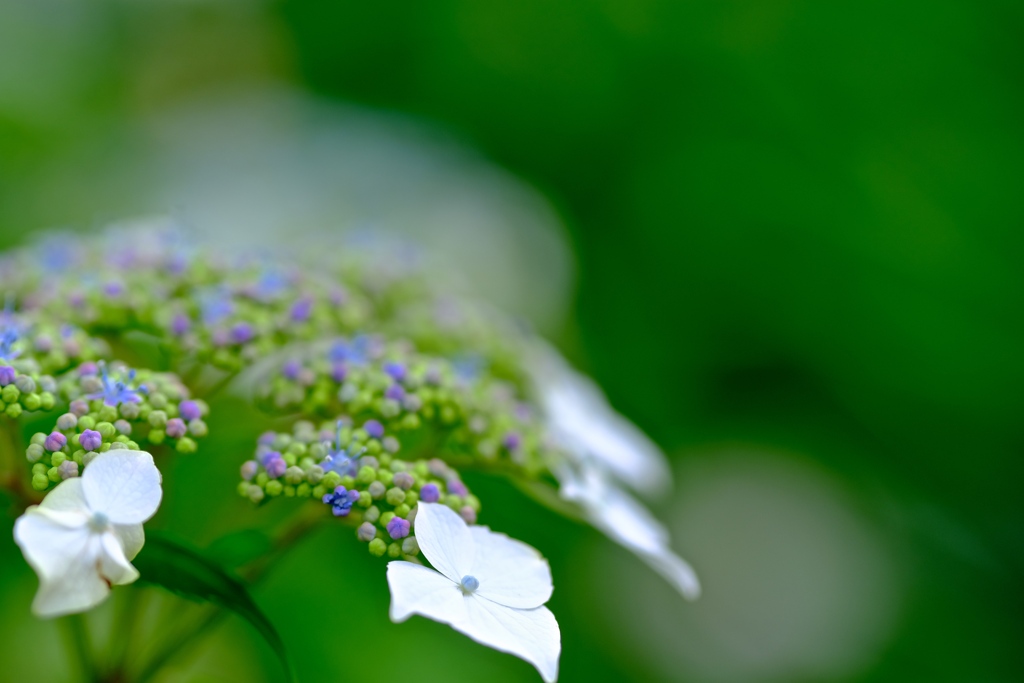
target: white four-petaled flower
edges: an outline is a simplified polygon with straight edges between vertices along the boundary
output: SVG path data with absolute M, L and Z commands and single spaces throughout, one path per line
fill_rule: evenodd
M 40 586 L 33 603 L 33 610 L 38 616 L 51 617 L 88 610 L 104 600 L 112 586 L 134 582 L 140 575 L 130 562 L 144 545 L 143 524 L 156 513 L 162 497 L 161 476 L 150 454 L 142 451 L 110 450 L 97 456 L 86 468 L 82 477 L 64 480 L 39 505 L 28 508 L 15 524 L 14 535 L 28 562 L 39 575 Z
M 387 575 L 392 597 L 390 617 L 396 623 L 418 614 L 449 625 L 480 643 L 517 656 L 533 664 L 547 683 L 556 681 L 561 647 L 559 628 L 554 616 L 544 605 L 551 595 L 553 588 L 549 565 L 534 548 L 482 526 L 468 526 L 460 516 L 443 504 L 419 502 L 415 521 L 416 538 L 423 554 L 435 569 L 409 562 L 397 561 L 388 563 Z

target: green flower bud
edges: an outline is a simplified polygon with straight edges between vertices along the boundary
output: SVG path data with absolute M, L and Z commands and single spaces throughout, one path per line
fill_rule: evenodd
M 113 422 L 117 420 L 119 416 L 116 406 L 110 406 L 103 404 L 98 412 L 98 418 L 100 421 Z
M 367 453 L 370 455 L 376 455 L 380 454 L 382 450 L 380 442 L 375 439 L 371 439 L 366 445 Z
M 388 556 L 393 559 L 396 559 L 401 556 L 401 545 L 395 542 L 388 545 L 387 552 Z
M 284 476 L 287 483 L 294 486 L 303 482 L 305 478 L 305 472 L 300 468 L 296 466 L 292 466 L 287 468 Z
M 401 505 L 405 499 L 405 491 L 397 487 L 393 487 L 386 492 L 386 496 L 385 498 L 387 503 L 393 506 Z
M 310 496 L 312 491 L 312 487 L 307 483 L 303 482 L 296 487 L 296 495 L 299 497 L 305 498 Z
M 36 462 L 32 467 L 32 475 L 43 474 L 45 475 L 50 466 L 42 462 Z
M 92 416 L 87 415 L 79 418 L 78 421 L 78 428 L 82 431 L 89 429 L 94 429 L 96 425 L 96 421 Z
M 176 443 L 175 449 L 178 453 L 185 454 L 190 454 L 196 452 L 197 448 L 197 445 L 195 441 L 187 437 L 183 437 Z
M 377 521 L 380 517 L 380 511 L 378 507 L 374 505 L 367 509 L 362 518 L 368 522 L 373 523 Z
M 292 485 L 285 485 L 283 490 L 285 497 L 295 497 L 296 493 L 296 487 Z
M 57 467 L 52 467 L 48 470 L 47 475 L 49 480 L 55 483 L 62 481 L 62 478 L 59 472 Z
M 5 403 L 12 404 L 17 402 L 21 394 L 20 390 L 13 384 L 9 384 L 0 391 L 0 397 Z
M 58 430 L 65 431 L 74 429 L 78 423 L 78 417 L 73 413 L 68 412 L 58 417 L 56 424 Z
M 147 420 L 152 427 L 160 429 L 164 428 L 167 423 L 167 414 L 161 410 L 153 410 L 148 416 Z
M 368 547 L 371 554 L 377 557 L 383 556 L 387 550 L 387 545 L 381 538 L 375 538 L 370 541 Z
M 30 393 L 22 396 L 21 398 L 21 402 L 24 408 L 29 411 L 33 411 L 38 410 L 41 406 L 41 400 L 38 394 L 34 393 Z
M 405 503 L 411 506 L 415 506 L 419 499 L 419 495 L 417 491 L 411 490 L 406 492 Z
M 56 403 L 56 398 L 53 393 L 47 392 L 43 392 L 39 394 L 41 403 L 41 408 L 44 410 L 52 410 Z
M 450 494 L 444 497 L 444 503 L 449 507 L 457 511 L 463 504 L 462 498 L 454 494 Z
M 58 451 L 51 455 L 51 464 L 53 467 L 57 467 L 63 463 L 68 457 L 62 452 Z
M 411 509 L 409 505 L 405 503 L 403 503 L 395 507 L 395 515 L 406 519 Z
M 141 405 L 136 403 L 122 403 L 118 408 L 120 414 L 124 419 L 133 420 L 139 417 L 142 411 Z
M 296 465 L 296 457 L 292 452 L 287 452 L 282 455 L 282 460 L 290 467 Z
M 326 488 L 332 489 L 336 488 L 341 482 L 341 475 L 332 470 L 326 473 L 323 478 L 322 483 Z
M 161 412 L 163 408 L 167 407 L 168 401 L 167 397 L 163 394 L 159 392 L 153 392 L 148 396 L 149 404 L 155 409 Z
M 307 480 L 313 485 L 319 484 L 324 479 L 324 471 L 319 465 L 312 466 L 306 473 Z
M 360 507 L 368 508 L 372 505 L 373 499 L 372 495 L 367 491 L 360 492 L 360 497 L 357 503 Z
M 164 443 L 166 439 L 166 432 L 162 429 L 151 429 L 148 433 L 147 438 L 149 442 L 158 445 Z
M 188 422 L 188 433 L 197 438 L 202 438 L 208 435 L 208 428 L 206 422 L 200 419 L 194 419 Z
M 414 413 L 409 413 L 403 417 L 400 423 L 400 427 L 405 430 L 414 430 L 419 428 L 421 424 L 421 421 L 418 415 Z
M 35 392 L 36 388 L 36 383 L 29 375 L 20 375 L 15 378 L 14 386 L 23 394 Z
M 31 485 L 34 490 L 41 491 L 45 490 L 50 485 L 50 480 L 46 473 L 35 473 L 32 477 Z
M 30 439 L 30 444 L 34 444 L 43 445 L 48 435 L 46 433 L 36 432 Z
M 377 471 L 368 466 L 364 466 L 359 469 L 357 477 L 357 481 L 362 484 L 369 484 L 377 478 Z
M 322 484 L 313 487 L 312 493 L 312 497 L 318 500 L 322 499 L 323 495 L 329 490 Z
M 305 456 L 308 450 L 307 445 L 304 443 L 296 441 L 289 445 L 287 452 L 293 455 L 298 458 Z
M 7 406 L 4 412 L 9 417 L 13 419 L 17 418 L 21 415 L 23 410 L 22 406 L 18 403 L 12 403 Z
M 407 536 L 402 543 L 402 551 L 404 555 L 414 556 L 419 554 L 419 546 L 415 536 Z
M 480 500 L 473 494 L 470 494 L 465 497 L 465 504 L 472 508 L 476 512 L 480 512 L 481 506 Z
M 96 431 L 99 431 L 104 440 L 109 440 L 114 438 L 114 436 L 118 433 L 112 422 L 99 422 L 96 426 Z
M 393 473 L 387 470 L 381 469 L 377 474 L 377 478 L 383 485 L 387 486 L 391 486 L 394 477 Z
M 367 491 L 373 499 L 378 500 L 384 497 L 387 489 L 382 482 L 374 481 L 368 487 Z
M 248 488 L 248 496 L 251 502 L 258 503 L 263 500 L 265 494 L 264 490 L 260 487 L 255 485 L 250 485 Z
M 283 484 L 277 479 L 268 481 L 265 487 L 266 493 L 271 496 L 277 496 L 281 494 L 283 489 Z
M 28 462 L 35 463 L 41 458 L 45 452 L 45 449 L 40 444 L 34 443 L 28 446 L 26 450 L 26 455 Z
M 380 514 L 379 522 L 382 527 L 386 527 L 389 522 L 396 516 L 394 512 L 388 511 Z
M 245 481 L 240 481 L 237 487 L 237 490 L 240 496 L 244 497 L 248 497 L 250 487 L 250 483 Z

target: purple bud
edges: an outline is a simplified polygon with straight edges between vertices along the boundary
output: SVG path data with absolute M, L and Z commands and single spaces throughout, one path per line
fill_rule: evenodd
M 506 449 L 510 451 L 513 451 L 518 449 L 521 443 L 521 438 L 518 433 L 512 432 L 506 434 L 503 440 L 503 444 Z
M 198 404 L 190 400 L 180 402 L 179 407 L 179 413 L 184 420 L 189 421 L 201 418 L 201 410 Z
M 34 341 L 34 345 L 36 350 L 42 353 L 47 353 L 52 350 L 53 344 L 49 336 L 45 335 L 39 335 Z
M 258 463 L 252 459 L 242 464 L 240 470 L 241 478 L 246 481 L 250 481 L 256 476 L 258 469 Z
M 184 313 L 177 313 L 172 320 L 171 329 L 172 334 L 176 336 L 181 336 L 188 332 L 191 326 L 191 321 Z
M 464 496 L 468 494 L 468 490 L 464 483 L 457 479 L 452 479 L 447 482 L 447 486 L 449 493 L 461 496 Z
M 119 419 L 113 423 L 115 428 L 120 434 L 126 435 L 130 435 L 132 431 L 131 423 L 124 419 Z
M 167 421 L 165 429 L 167 436 L 174 438 L 182 438 L 187 432 L 187 424 L 180 418 L 172 418 Z
M 301 364 L 295 360 L 289 360 L 284 365 L 282 369 L 282 373 L 284 377 L 290 380 L 296 380 L 301 370 Z
M 123 293 L 123 285 L 118 282 L 108 282 L 104 287 L 104 292 L 107 296 L 116 297 Z
M 241 322 L 233 326 L 231 330 L 231 339 L 234 343 L 243 344 L 251 341 L 254 336 L 254 332 L 252 327 L 249 323 Z
M 399 472 L 394 474 L 393 481 L 394 485 L 403 490 L 407 490 L 411 489 L 415 481 L 413 476 L 407 472 Z
M 364 522 L 357 528 L 357 535 L 360 541 L 367 542 L 372 541 L 376 535 L 376 527 L 372 524 L 368 522 Z
M 341 363 L 337 363 L 333 366 L 331 374 L 332 378 L 335 382 L 340 384 L 345 380 L 347 373 L 347 369 L 345 365 Z
M 363 428 L 367 433 L 370 436 L 374 438 L 381 438 L 384 434 L 384 427 L 378 420 L 369 420 L 363 424 Z
M 405 390 L 400 384 L 393 384 L 385 391 L 385 397 L 392 400 L 401 401 L 405 398 L 406 394 Z
M 276 433 L 272 431 L 268 431 L 261 434 L 258 438 L 258 444 L 268 446 L 273 444 L 276 439 Z
M 0 366 L 0 386 L 6 386 L 15 381 L 16 376 L 16 372 L 14 368 L 9 366 Z
M 296 322 L 304 322 L 309 319 L 312 312 L 313 304 L 313 299 L 309 297 L 304 297 L 295 302 L 292 308 L 290 314 L 291 319 Z
M 83 449 L 87 451 L 97 451 L 101 446 L 103 441 L 102 436 L 97 430 L 85 429 L 80 436 L 80 444 Z
M 396 540 L 408 536 L 410 529 L 410 522 L 407 520 L 396 516 L 391 519 L 386 526 L 386 528 L 391 538 Z
M 467 505 L 462 507 L 459 511 L 459 514 L 463 519 L 466 523 L 471 525 L 476 523 L 477 519 L 477 515 L 475 510 L 471 507 Z
M 46 439 L 44 443 L 44 448 L 49 451 L 54 452 L 61 450 L 66 445 L 67 441 L 66 437 L 62 434 L 58 432 L 52 432 Z
M 89 413 L 89 407 L 88 402 L 82 399 L 79 399 L 72 401 L 69 407 L 70 411 L 79 417 L 81 417 Z
M 79 464 L 72 460 L 65 460 L 57 468 L 61 478 L 65 480 L 71 478 L 77 477 L 79 474 Z
M 272 460 L 281 458 L 280 452 L 269 450 L 260 455 L 259 459 L 261 463 L 264 467 L 268 467 L 269 464 Z
M 266 464 L 266 468 L 268 476 L 275 479 L 283 476 L 288 467 L 286 463 L 282 458 L 278 457 L 271 460 Z
M 397 381 L 403 381 L 407 374 L 407 370 L 404 364 L 395 362 L 384 363 L 383 371 Z
M 428 483 L 421 488 L 420 493 L 420 500 L 424 502 L 431 503 L 437 502 L 440 498 L 440 492 L 437 486 L 432 483 Z

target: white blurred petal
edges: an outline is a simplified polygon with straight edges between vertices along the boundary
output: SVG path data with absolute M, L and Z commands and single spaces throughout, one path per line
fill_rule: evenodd
M 462 577 L 469 573 L 474 565 L 474 543 L 473 538 L 465 522 L 459 515 L 443 504 L 419 501 L 415 522 L 415 535 L 421 551 L 434 568 L 456 583 L 460 582 Z
M 696 599 L 700 594 L 700 586 L 696 574 L 689 565 L 670 549 L 668 531 L 644 506 L 627 493 L 610 483 L 598 470 L 588 468 L 579 473 L 567 467 L 557 471 L 561 484 L 560 492 L 563 497 L 580 505 L 591 524 L 614 541 L 632 552 L 663 577 L 687 599 Z
M 99 569 L 101 576 L 114 585 L 122 585 L 134 582 L 139 577 L 139 573 L 127 559 L 118 537 L 113 532 L 106 532 L 100 535 Z
M 112 525 L 112 533 L 116 535 L 123 549 L 123 553 L 128 561 L 132 560 L 142 548 L 144 544 L 144 533 L 142 524 L 128 524 L 124 525 Z
M 574 370 L 556 350 L 543 342 L 536 340 L 529 352 L 529 366 L 554 435 L 579 460 L 594 459 L 621 481 L 641 493 L 661 496 L 671 489 L 672 480 L 671 471 L 666 458 L 656 444 L 631 422 L 613 409 L 599 387 L 590 379 Z
M 529 662 L 536 667 L 545 682 L 550 683 L 557 679 L 559 658 L 561 647 L 559 627 L 553 614 L 544 606 L 531 609 L 516 609 L 497 604 L 480 596 L 471 596 L 466 599 L 465 605 L 468 616 L 467 621 L 453 624 L 453 627 L 480 643 L 501 651 L 515 655 Z
M 389 616 L 395 624 L 404 621 L 414 614 L 419 614 L 439 622 L 449 624 L 464 621 L 466 617 L 464 602 L 466 598 L 456 583 L 434 570 L 411 562 L 396 561 L 388 563 L 387 576 L 392 598 Z
M 56 514 L 46 512 L 37 507 L 31 507 L 15 522 L 14 537 L 26 559 L 39 576 L 41 581 L 58 578 L 66 571 L 68 564 L 75 561 L 80 555 L 88 542 L 89 532 L 86 526 L 87 518 L 83 513 L 68 512 Z
M 161 476 L 150 454 L 144 451 L 114 450 L 100 454 L 86 467 L 82 478 L 85 497 L 91 510 L 104 513 L 114 524 L 136 524 L 144 522 L 154 515 L 162 499 Z
M 58 616 L 86 610 L 100 603 L 110 592 L 110 586 L 99 577 L 99 573 L 96 569 L 99 552 L 99 539 L 90 533 L 83 532 L 78 536 L 67 540 L 70 544 L 66 551 L 67 561 L 62 563 L 62 572 L 54 577 L 43 578 L 41 573 L 39 589 L 32 603 L 32 611 L 39 616 Z
M 84 494 L 82 478 L 75 477 L 63 481 L 47 494 L 39 506 L 43 509 L 57 511 L 76 511 L 85 512 L 89 509 Z
M 550 599 L 553 589 L 551 573 L 548 563 L 537 550 L 526 544 L 481 526 L 469 526 L 470 532 L 476 545 L 476 555 L 471 574 L 481 582 L 475 595 L 509 607 L 523 609 L 534 608 L 544 604 Z

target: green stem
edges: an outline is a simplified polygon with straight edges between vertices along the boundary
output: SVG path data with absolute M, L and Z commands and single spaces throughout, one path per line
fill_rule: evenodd
M 81 672 L 81 679 L 87 683 L 92 683 L 99 680 L 93 658 L 85 616 L 81 614 L 75 614 L 59 619 L 64 632 L 66 647 L 76 660 Z
M 192 649 L 227 616 L 228 611 L 219 607 L 212 607 L 192 625 L 182 629 L 159 650 L 149 661 L 135 680 L 135 683 L 148 683 L 173 657 L 181 657 Z M 266 556 L 255 561 L 239 574 L 251 584 L 258 583 L 287 551 L 308 535 L 324 518 L 323 514 L 314 514 L 305 511 L 312 509 L 306 507 L 301 515 L 278 535 L 271 550 Z M 322 513 L 322 509 L 315 512 Z

